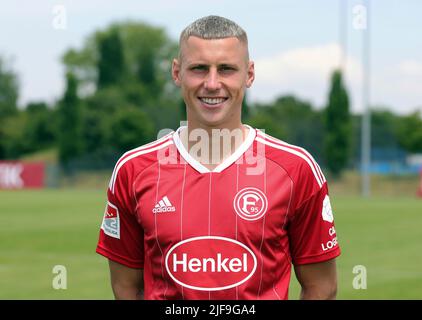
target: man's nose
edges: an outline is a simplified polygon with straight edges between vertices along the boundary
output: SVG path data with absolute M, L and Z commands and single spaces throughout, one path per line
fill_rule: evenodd
M 219 79 L 218 70 L 217 70 L 214 68 L 210 68 L 204 85 L 207 90 L 211 91 L 215 91 L 220 89 L 221 88 L 221 84 Z

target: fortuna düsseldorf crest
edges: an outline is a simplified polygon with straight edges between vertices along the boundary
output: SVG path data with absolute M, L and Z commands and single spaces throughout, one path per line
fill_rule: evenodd
M 264 216 L 267 210 L 268 204 L 267 198 L 264 193 L 260 190 L 256 188 L 251 187 L 247 187 L 239 191 L 234 198 L 233 205 L 236 212 L 241 218 L 246 220 L 251 221 L 257 220 Z

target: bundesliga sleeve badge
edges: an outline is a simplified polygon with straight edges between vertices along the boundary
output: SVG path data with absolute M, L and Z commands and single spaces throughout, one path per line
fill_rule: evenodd
M 323 220 L 332 223 L 334 220 L 331 204 L 329 198 L 327 194 L 323 202 L 322 216 Z
M 104 232 L 107 235 L 114 238 L 119 239 L 120 239 L 120 229 L 119 212 L 117 207 L 108 201 L 107 204 L 101 228 Z

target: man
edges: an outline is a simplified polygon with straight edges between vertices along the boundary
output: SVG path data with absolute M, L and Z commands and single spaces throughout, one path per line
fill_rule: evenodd
M 269 136 L 262 132 L 241 123 L 241 107 L 245 92 L 254 82 L 254 63 L 249 59 L 246 33 L 234 22 L 218 16 L 208 16 L 194 22 L 181 33 L 179 57 L 173 61 L 172 74 L 175 84 L 180 87 L 187 109 L 187 125 L 149 144 L 125 153 L 116 164 L 108 189 L 108 201 L 101 229 L 97 252 L 108 258 L 114 295 L 119 299 L 287 299 L 292 263 L 297 278 L 302 288 L 301 299 L 334 299 L 337 287 L 335 258 L 340 254 L 334 227 L 326 180 L 318 165 L 306 151 Z

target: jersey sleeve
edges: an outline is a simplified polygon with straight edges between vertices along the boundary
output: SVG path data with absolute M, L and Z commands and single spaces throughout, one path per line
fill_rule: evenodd
M 136 216 L 136 202 L 132 195 L 132 187 L 129 170 L 124 166 L 118 171 L 118 175 L 114 178 L 114 172 L 107 192 L 107 202 L 101 227 L 96 252 L 111 260 L 131 268 L 143 268 L 144 264 L 144 259 L 143 230 Z
M 313 193 L 302 202 L 298 206 L 295 211 L 288 230 L 291 256 L 294 265 L 308 264 L 321 262 L 332 259 L 340 255 L 340 248 L 338 244 L 335 228 L 333 214 L 328 193 L 327 183 L 325 181 L 322 186 L 313 187 Z

